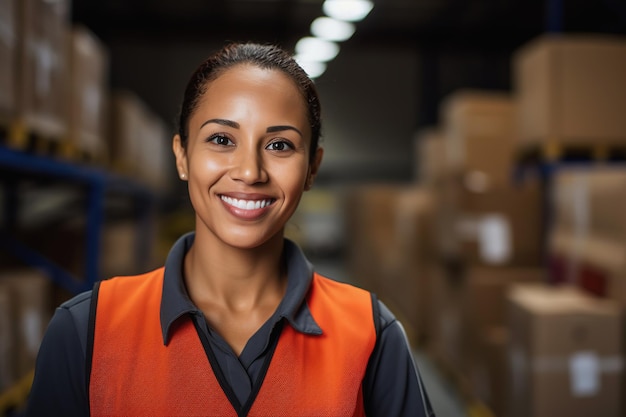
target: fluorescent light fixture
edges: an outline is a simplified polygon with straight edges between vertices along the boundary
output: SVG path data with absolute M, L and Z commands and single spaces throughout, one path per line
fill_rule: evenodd
M 314 37 L 304 37 L 299 40 L 295 46 L 295 50 L 298 56 L 300 56 L 303 61 L 317 61 L 324 62 L 329 61 L 336 57 L 339 52 L 339 47 L 336 43 L 318 38 Z
M 363 20 L 373 8 L 373 2 L 369 0 L 326 0 L 323 4 L 323 11 L 328 16 L 340 20 L 352 22 Z
M 325 40 L 339 42 L 347 40 L 355 33 L 355 25 L 349 22 L 335 19 L 328 17 L 318 17 L 311 23 L 311 33 L 317 37 Z
M 296 61 L 303 69 L 311 79 L 317 78 L 323 74 L 327 68 L 327 64 L 324 62 L 307 60 L 301 56 L 297 55 L 293 57 Z

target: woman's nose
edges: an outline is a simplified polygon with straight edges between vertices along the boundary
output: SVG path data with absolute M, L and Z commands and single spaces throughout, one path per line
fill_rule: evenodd
M 261 152 L 262 152 L 250 146 L 242 146 L 235 151 L 236 156 L 231 171 L 231 177 L 236 180 L 242 181 L 247 184 L 253 184 L 266 182 L 268 178 L 267 171 L 265 170 L 264 161 Z

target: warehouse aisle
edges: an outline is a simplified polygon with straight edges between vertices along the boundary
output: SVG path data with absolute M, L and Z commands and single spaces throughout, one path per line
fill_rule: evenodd
M 415 351 L 415 360 L 421 375 L 432 405 L 437 417 L 466 417 L 467 415 L 465 408 L 455 390 L 453 386 L 444 378 L 435 365 L 426 354 L 419 351 Z
M 450 381 L 447 380 L 427 354 L 415 349 L 414 354 L 415 361 L 421 374 L 426 389 L 437 417 L 467 417 L 467 413 L 465 407 Z M 323 258 L 317 258 L 307 253 L 308 258 L 315 266 L 316 271 L 339 281 L 350 282 L 350 280 L 341 261 Z

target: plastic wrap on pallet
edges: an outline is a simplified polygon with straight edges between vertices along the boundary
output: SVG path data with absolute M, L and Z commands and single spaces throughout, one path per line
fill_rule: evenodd
M 108 107 L 107 103 L 108 95 L 109 54 L 107 49 L 100 39 L 88 28 L 76 25 L 72 29 L 70 33 L 70 64 L 69 127 L 69 138 L 76 150 L 87 155 L 92 159 L 101 160 L 106 159 L 106 134 Z
M 110 159 L 113 168 L 120 173 L 133 176 L 137 181 L 160 193 L 167 192 L 175 175 L 173 157 L 171 150 L 171 137 L 165 123 L 147 105 L 143 99 L 133 92 L 126 90 L 116 90 L 111 93 L 111 129 L 108 134 Z
M 15 107 L 15 84 L 14 80 L 15 74 L 17 32 L 17 16 L 16 12 L 17 0 L 0 0 L 0 123 L 7 123 L 11 114 Z
M 44 137 L 50 140 L 64 140 L 67 134 L 67 115 L 68 55 L 67 32 L 70 27 L 69 12 L 71 0 L 56 0 L 52 2 L 44 0 L 22 0 L 18 2 L 19 11 L 19 43 L 18 62 L 20 70 L 16 75 L 18 80 L 17 107 L 16 118 L 22 123 L 27 132 Z

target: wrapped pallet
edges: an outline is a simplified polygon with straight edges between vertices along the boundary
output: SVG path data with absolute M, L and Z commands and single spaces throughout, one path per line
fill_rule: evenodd
M 109 160 L 112 168 L 115 172 L 130 176 L 139 177 L 140 173 L 137 161 L 139 161 L 143 150 L 141 146 L 141 140 L 144 135 L 144 121 L 146 112 L 148 111 L 145 103 L 137 94 L 127 90 L 116 90 L 111 93 L 110 110 L 111 129 L 109 130 L 108 137 Z
M 69 105 L 69 139 L 75 151 L 86 155 L 91 162 L 104 161 L 107 156 L 106 136 L 108 108 L 108 90 L 109 60 L 107 48 L 95 34 L 85 27 L 76 25 L 72 27 L 69 37 L 70 51 L 70 91 L 68 99 Z
M 144 113 L 144 124 L 141 149 L 139 163 L 140 178 L 142 182 L 152 189 L 160 193 L 165 193 L 170 189 L 173 178 L 176 178 L 176 174 L 173 154 L 171 150 L 171 145 L 172 135 L 163 121 L 151 111 Z
M 623 195 L 626 188 L 626 168 L 608 166 L 579 169 L 562 170 L 555 176 L 553 194 L 553 220 L 548 239 L 548 251 L 551 268 L 550 279 L 556 283 L 565 282 L 578 285 L 596 295 L 611 298 L 626 306 L 626 225 L 623 214 L 626 210 L 626 200 Z
M 16 103 L 15 78 L 16 74 L 17 52 L 17 0 L 0 0 L 0 123 L 5 124 L 9 123 L 15 109 Z
M 605 236 L 612 239 L 622 240 L 626 239 L 626 220 L 623 215 L 626 210 L 626 168 L 619 165 L 589 165 L 585 167 L 558 170 L 554 178 L 553 191 L 550 196 L 553 209 L 551 229 L 565 230 L 578 235 L 591 232 Z
M 116 90 L 111 93 L 110 107 L 111 121 L 111 127 L 108 133 L 109 162 L 114 171 L 131 177 L 141 184 L 161 193 L 167 191 L 171 185 L 175 174 L 173 155 L 171 151 L 171 137 L 165 124 L 153 111 L 140 96 L 130 90 Z
M 22 0 L 18 2 L 19 21 L 18 44 L 17 103 L 15 116 L 22 126 L 25 133 L 43 137 L 50 141 L 62 142 L 67 140 L 67 99 L 69 68 L 67 34 L 70 27 L 70 0 L 47 1 L 43 0 Z

